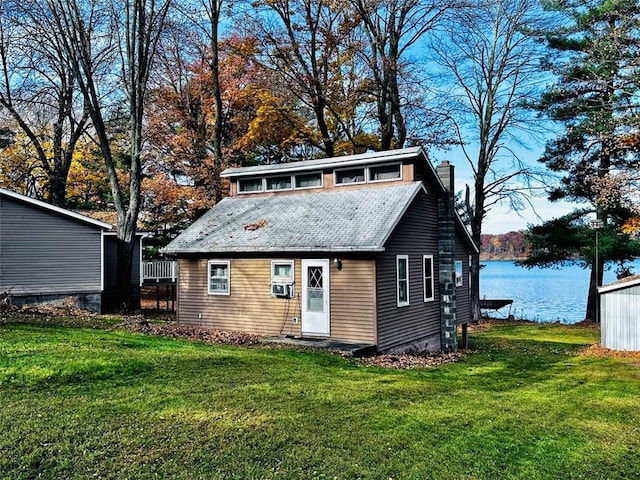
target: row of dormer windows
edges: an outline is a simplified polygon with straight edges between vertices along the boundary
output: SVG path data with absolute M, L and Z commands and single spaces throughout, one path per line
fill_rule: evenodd
M 274 192 L 294 189 L 323 188 L 323 176 L 321 172 L 304 173 L 266 176 L 238 180 L 238 193 Z M 401 163 L 351 167 L 334 170 L 334 182 L 335 186 L 402 180 L 402 172 Z

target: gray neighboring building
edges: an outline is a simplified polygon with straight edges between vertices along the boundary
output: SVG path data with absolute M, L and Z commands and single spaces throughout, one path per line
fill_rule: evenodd
M 78 307 L 99 313 L 112 304 L 111 293 L 115 287 L 116 238 L 111 224 L 98 220 L 4 189 L 0 189 L 0 293 L 7 292 L 13 304 L 59 303 L 71 298 Z M 132 275 L 132 285 L 140 286 L 141 240 L 139 235 Z
M 599 287 L 601 318 L 601 345 L 606 348 L 614 350 L 640 351 L 640 275 L 623 279 L 605 286 Z

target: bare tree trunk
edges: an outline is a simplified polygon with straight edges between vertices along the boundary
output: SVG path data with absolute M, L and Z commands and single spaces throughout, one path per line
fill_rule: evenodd
M 405 118 L 406 101 L 401 94 L 400 84 L 402 73 L 401 61 L 407 50 L 429 31 L 434 29 L 446 11 L 456 8 L 457 0 L 415 2 L 411 0 L 402 0 L 391 2 L 377 1 L 349 0 L 362 20 L 367 37 L 368 44 L 363 56 L 371 73 L 376 101 L 376 108 L 381 150 L 404 147 L 407 136 L 407 128 Z
M 116 273 L 118 304 L 125 310 L 131 310 L 132 289 L 131 280 L 133 252 L 141 198 L 142 164 L 141 158 L 143 141 L 142 136 L 146 89 L 158 42 L 172 0 L 165 0 L 157 6 L 155 0 L 128 0 L 124 2 L 80 4 L 75 0 L 47 0 L 51 13 L 64 37 L 64 46 L 72 63 L 74 74 L 84 97 L 88 110 L 106 166 L 117 216 L 117 249 L 118 255 Z M 130 164 L 128 172 L 128 186 L 122 186 L 119 180 L 108 128 L 105 120 L 107 112 L 106 100 L 99 90 L 100 84 L 100 69 L 115 61 L 119 56 L 122 83 L 125 87 L 129 113 L 128 124 Z M 104 33 L 108 33 L 112 42 L 105 41 Z M 107 11 L 112 16 L 108 19 L 102 18 Z
M 224 120 L 223 117 L 223 105 L 219 74 L 219 24 L 222 5 L 223 0 L 210 0 L 208 6 L 208 13 L 210 17 L 211 28 L 210 33 L 210 68 L 212 76 L 212 86 L 214 101 L 214 109 L 215 121 L 212 142 L 213 146 L 214 168 L 213 174 L 214 178 L 214 197 L 216 204 L 222 199 L 223 195 L 222 181 L 220 175 L 223 168 L 223 154 L 222 149 Z

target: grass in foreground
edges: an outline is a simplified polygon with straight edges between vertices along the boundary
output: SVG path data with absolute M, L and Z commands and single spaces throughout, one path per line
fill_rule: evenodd
M 575 355 L 582 348 L 597 341 L 597 331 L 593 328 L 527 324 L 491 327 L 470 333 L 471 347 L 477 351 L 460 363 L 409 371 L 366 368 L 329 354 L 264 347 L 222 347 L 151 337 L 114 330 L 0 322 L 0 478 L 250 478 L 477 479 L 636 478 L 640 476 L 640 367 L 632 361 Z

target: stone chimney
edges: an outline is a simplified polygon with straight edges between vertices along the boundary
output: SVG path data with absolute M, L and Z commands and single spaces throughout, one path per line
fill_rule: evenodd
M 456 328 L 457 324 L 456 313 L 455 244 L 455 199 L 454 176 L 454 166 L 445 160 L 436 169 L 437 173 L 445 188 L 445 192 L 438 200 L 438 213 L 439 227 L 438 231 L 439 269 L 439 284 L 441 316 L 441 347 L 443 351 L 457 351 Z

